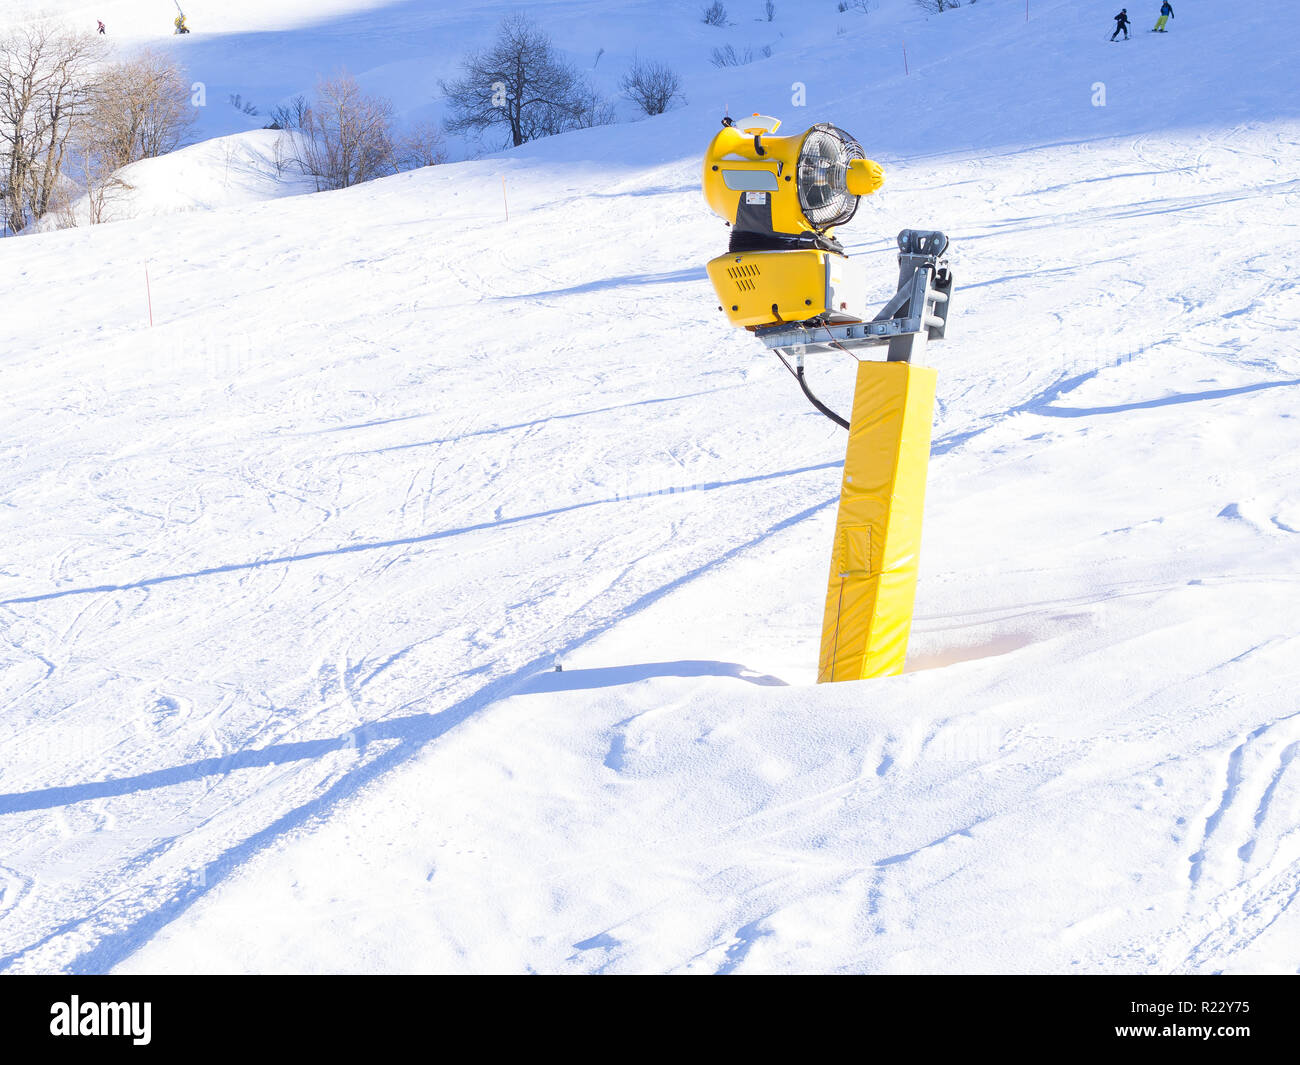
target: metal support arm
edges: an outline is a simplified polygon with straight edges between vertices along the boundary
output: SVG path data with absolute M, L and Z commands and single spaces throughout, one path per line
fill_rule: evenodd
M 896 293 L 871 320 L 827 322 L 817 319 L 796 323 L 782 323 L 755 330 L 756 336 L 769 348 L 786 350 L 793 354 L 827 352 L 888 344 L 887 360 L 910 362 L 923 351 L 927 341 L 943 339 L 950 316 L 953 280 L 945 255 L 948 245 L 947 235 L 936 231 L 903 230 L 898 237 L 899 280 Z

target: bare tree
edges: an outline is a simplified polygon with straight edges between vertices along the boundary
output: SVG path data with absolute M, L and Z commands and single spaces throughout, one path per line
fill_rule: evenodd
M 719 0 L 715 0 L 709 6 L 703 9 L 702 14 L 702 21 L 706 24 L 714 26 L 724 26 L 727 22 L 727 13 L 724 5 Z
M 302 129 L 306 127 L 311 108 L 308 100 L 304 95 L 298 94 L 286 103 L 276 106 L 271 112 L 271 122 L 267 128 L 286 130 Z
M 79 130 L 75 135 L 75 163 L 79 169 L 85 192 L 84 201 L 88 224 L 95 225 L 109 220 L 111 207 L 134 188 L 121 177 L 111 148 L 107 147 L 104 140 L 95 136 L 93 131 Z M 77 220 L 74 216 L 70 223 L 75 225 Z
M 431 122 L 418 122 L 409 127 L 397 142 L 396 151 L 397 158 L 396 163 L 398 169 L 405 171 L 444 163 L 447 159 L 446 144 L 441 132 L 437 125 Z
M 711 62 L 716 67 L 733 67 L 747 64 L 753 62 L 754 58 L 753 49 L 747 46 L 740 53 L 730 44 L 720 47 L 713 47 L 711 54 Z
M 223 178 L 224 176 L 224 187 L 228 189 L 230 184 L 230 175 L 231 169 L 235 162 L 238 151 L 236 143 L 228 139 L 221 142 L 224 165 Z
M 196 122 L 197 114 L 189 99 L 188 79 L 182 67 L 173 59 L 159 52 L 145 51 L 130 60 L 107 67 L 97 79 L 88 121 L 82 125 L 88 149 L 114 170 L 146 158 L 156 158 L 177 148 Z
M 272 162 L 277 179 L 282 178 L 286 170 L 297 158 L 299 154 L 295 141 L 293 140 L 294 134 L 280 129 L 275 139 L 272 151 Z
M 675 98 L 680 96 L 681 78 L 666 64 L 661 62 L 636 60 L 620 81 L 622 94 L 635 103 L 646 115 L 657 115 L 665 112 Z
M 366 95 L 352 76 L 343 72 L 319 83 L 303 129 L 301 166 L 304 172 L 315 178 L 318 191 L 343 188 L 396 172 L 396 148 L 393 131 L 393 106 L 387 99 Z
M 947 10 L 960 7 L 960 0 L 914 0 L 915 5 L 925 11 L 932 13 L 941 13 Z
M 255 117 L 261 114 L 260 109 L 250 100 L 245 100 L 240 93 L 232 93 L 229 97 L 229 101 L 234 108 L 249 116 Z
M 11 231 L 19 232 L 56 207 L 74 128 L 90 108 L 94 69 L 106 50 L 95 35 L 73 32 L 48 21 L 38 21 L 16 27 L 0 38 L 0 169 L 3 173 L 3 216 Z
M 554 133 L 562 132 L 567 129 L 580 129 L 612 124 L 616 121 L 616 113 L 614 108 L 594 87 L 581 82 L 575 94 L 573 107 L 570 116 L 559 124 Z
M 764 11 L 766 17 L 766 21 L 771 22 L 774 20 L 775 10 L 775 4 L 774 0 L 765 0 Z
M 495 41 L 489 48 L 465 57 L 462 77 L 441 84 L 454 112 L 445 128 L 454 133 L 481 134 L 496 127 L 508 130 L 508 144 L 516 145 L 571 129 L 613 121 L 612 108 L 556 54 L 549 38 L 526 16 L 516 14 L 504 18 Z
M 55 193 L 51 199 L 50 205 L 45 216 L 46 222 L 53 218 L 55 228 L 60 229 L 74 228 L 78 225 L 77 206 L 76 201 L 66 188 L 61 186 Z

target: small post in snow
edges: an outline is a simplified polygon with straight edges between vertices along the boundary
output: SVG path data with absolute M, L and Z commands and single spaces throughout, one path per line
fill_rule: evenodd
M 509 219 L 508 206 L 508 201 L 506 191 L 506 185 L 504 175 L 502 175 L 501 180 L 503 195 L 503 202 L 505 209 L 505 220 L 507 223 Z
M 910 69 L 909 71 L 907 56 L 905 40 L 903 40 L 902 45 L 903 55 L 905 67 L 905 75 L 910 75 Z
M 152 329 L 153 325 L 151 291 L 147 261 L 145 267 L 146 290 L 149 314 L 149 322 Z

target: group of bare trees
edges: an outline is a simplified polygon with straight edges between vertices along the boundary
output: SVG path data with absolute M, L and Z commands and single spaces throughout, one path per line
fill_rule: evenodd
M 72 224 L 72 203 L 79 200 L 91 223 L 103 221 L 112 198 L 129 188 L 120 171 L 133 162 L 165 154 L 180 145 L 197 118 L 185 72 L 167 55 L 150 51 L 113 63 L 102 36 L 71 31 L 47 20 L 24 24 L 0 36 L 0 222 L 18 233 L 55 211 Z M 524 15 L 505 18 L 492 45 L 465 58 L 462 77 L 442 84 L 451 107 L 447 131 L 480 135 L 500 129 L 506 144 L 517 146 L 538 138 L 615 121 L 614 107 L 584 77 L 558 55 L 548 37 Z M 295 165 L 322 190 L 343 188 L 381 176 L 446 161 L 443 132 L 431 122 L 398 129 L 391 100 L 366 93 L 345 71 L 319 82 L 312 100 L 301 95 L 273 110 L 270 128 L 285 131 L 277 157 L 277 171 Z M 638 59 L 621 79 L 620 91 L 648 115 L 660 114 L 681 98 L 680 78 L 664 63 Z
M 570 130 L 612 123 L 616 118 L 613 106 L 580 73 L 558 56 L 549 38 L 527 16 L 516 14 L 505 18 L 492 45 L 463 59 L 461 77 L 441 84 L 453 112 L 445 125 L 450 132 L 481 136 L 499 129 L 507 146 L 515 146 Z M 680 77 L 664 63 L 637 60 L 620 81 L 621 92 L 649 115 L 662 114 L 681 93 Z
M 452 111 L 444 126 L 447 132 L 480 136 L 499 130 L 506 145 L 515 146 L 566 131 L 614 122 L 615 110 L 578 71 L 561 59 L 548 37 L 525 15 L 506 16 L 492 45 L 464 58 L 462 76 L 442 84 Z M 441 129 L 429 122 L 398 130 L 392 101 L 366 93 L 348 73 L 341 73 L 319 82 L 313 100 L 301 95 L 273 109 L 270 127 L 291 134 L 293 149 L 286 151 L 286 161 L 314 179 L 318 190 L 343 188 L 378 177 L 445 161 L 446 151 Z M 680 94 L 680 78 L 663 63 L 637 61 L 622 79 L 621 90 L 648 114 L 661 114 Z
M 313 99 L 300 95 L 273 110 L 270 128 L 283 131 L 289 147 L 285 150 L 285 165 L 291 165 L 314 180 L 318 191 L 340 189 L 381 177 L 446 161 L 445 138 L 433 123 L 415 123 L 400 131 L 396 125 L 394 105 L 388 98 L 367 94 L 350 74 L 342 72 L 319 82 Z
M 492 45 L 464 58 L 462 76 L 442 84 L 452 111 L 444 126 L 447 132 L 480 136 L 499 130 L 506 145 L 515 146 L 566 131 L 614 122 L 615 110 L 578 71 L 560 58 L 549 38 L 525 15 L 506 16 Z M 433 123 L 417 123 L 400 131 L 391 100 L 366 93 L 352 76 L 343 71 L 318 83 L 313 99 L 300 95 L 272 109 L 270 127 L 286 134 L 277 153 L 277 170 L 294 167 L 313 179 L 318 190 L 340 189 L 382 176 L 444 162 L 447 156 L 443 132 Z M 681 97 L 680 77 L 664 63 L 637 60 L 620 81 L 621 91 L 647 114 L 660 114 Z
M 450 133 L 484 137 L 498 132 L 504 146 L 516 147 L 542 137 L 615 122 L 614 106 L 581 74 L 559 56 L 547 35 L 524 14 L 512 14 L 501 22 L 493 44 L 464 58 L 460 77 L 441 83 L 451 111 L 444 128 Z M 438 127 L 426 121 L 399 132 L 392 101 L 365 93 L 350 74 L 340 73 L 317 84 L 315 98 L 297 97 L 273 109 L 269 128 L 290 133 L 277 154 L 277 169 L 294 166 L 315 180 L 317 190 L 342 189 L 370 179 L 447 161 L 446 144 Z M 620 81 L 620 91 L 646 114 L 661 114 L 681 97 L 681 77 L 664 62 L 637 59 Z
M 48 24 L 22 25 L 0 38 L 0 187 L 3 198 L 4 223 L 15 233 L 55 208 L 62 194 L 63 171 L 73 133 L 90 110 L 93 73 L 102 56 L 90 38 L 61 34 Z
M 131 163 L 175 149 L 195 120 L 183 71 L 169 58 L 149 51 L 123 62 L 111 62 L 102 36 L 71 31 L 50 21 L 36 21 L 17 26 L 0 37 L 0 209 L 6 229 L 19 233 L 53 212 L 71 219 L 72 200 L 84 193 L 92 222 L 99 221 L 114 191 L 126 187 L 116 172 Z

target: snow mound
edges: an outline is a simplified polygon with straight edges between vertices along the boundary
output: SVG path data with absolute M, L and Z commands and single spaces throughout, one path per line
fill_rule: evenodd
M 107 193 L 104 222 L 240 206 L 316 191 L 315 180 L 303 174 L 297 160 L 298 135 L 288 131 L 258 130 L 203 141 L 157 158 L 142 160 L 118 171 L 115 176 L 122 186 Z M 79 224 L 89 224 L 89 209 L 84 199 L 75 207 Z

